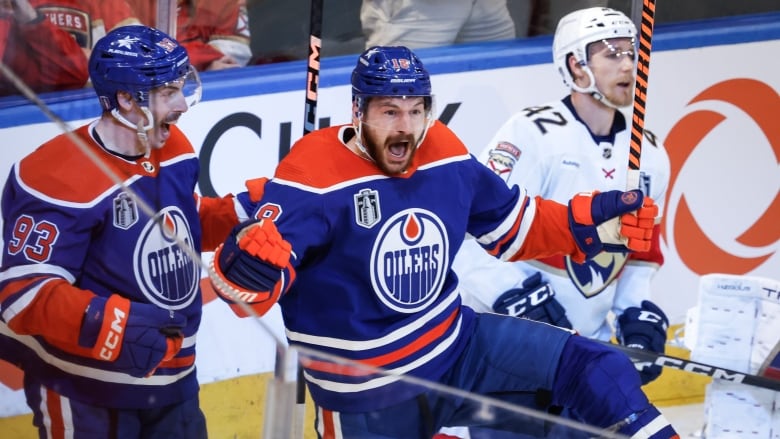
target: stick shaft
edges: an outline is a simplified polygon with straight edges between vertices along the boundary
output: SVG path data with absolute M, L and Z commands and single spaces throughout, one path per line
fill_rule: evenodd
M 646 106 L 646 98 L 649 73 L 655 10 L 655 0 L 644 0 L 643 5 L 641 23 L 639 27 L 639 36 L 638 59 L 636 71 L 635 91 L 633 104 L 632 123 L 630 142 L 630 151 L 628 163 L 628 180 L 627 185 L 628 189 L 640 188 L 639 173 L 641 161 L 641 152 L 644 129 L 644 122 Z
M 323 0 L 312 0 L 310 10 L 310 29 L 308 55 L 305 107 L 303 135 L 307 134 L 313 131 L 316 127 L 316 117 L 319 81 L 322 26 L 322 16 Z
M 680 370 L 687 372 L 763 388 L 780 391 L 780 380 L 765 377 L 737 371 L 708 364 L 693 361 L 669 355 L 656 353 L 651 351 L 631 348 L 603 341 L 598 341 L 624 353 L 635 362 L 648 363 L 664 367 Z
M 316 129 L 317 103 L 319 82 L 321 45 L 323 13 L 323 0 L 310 0 L 310 28 L 305 96 L 305 106 L 303 130 L 303 136 Z M 305 420 L 306 389 L 302 366 L 299 363 L 297 374 L 295 420 L 294 430 L 292 434 L 294 439 L 302 439 Z

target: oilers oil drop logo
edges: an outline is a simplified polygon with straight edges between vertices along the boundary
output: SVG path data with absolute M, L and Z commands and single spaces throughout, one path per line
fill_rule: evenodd
M 671 176 L 667 193 L 667 211 L 662 224 L 662 235 L 667 244 L 677 251 L 680 259 L 691 271 L 698 274 L 715 273 L 747 274 L 775 258 L 780 244 L 780 204 L 778 170 L 780 163 L 780 124 L 776 123 L 780 110 L 780 95 L 769 85 L 750 78 L 736 78 L 714 84 L 696 95 L 688 104 L 690 111 L 675 124 L 666 137 L 665 144 L 670 158 Z M 714 177 L 708 180 L 690 178 L 688 174 L 706 174 L 696 167 L 701 161 L 712 164 L 705 173 Z
M 197 289 L 200 280 L 200 266 L 194 262 L 187 252 L 181 248 L 177 240 L 192 248 L 193 240 L 190 228 L 185 216 L 177 207 L 171 206 L 162 210 L 155 219 L 149 220 L 140 236 L 134 252 L 134 273 L 138 284 L 147 298 L 153 303 L 163 308 L 176 310 L 188 307 L 196 297 Z
M 384 223 L 378 234 L 371 253 L 370 274 L 373 288 L 381 301 L 390 308 L 401 313 L 413 313 L 425 308 L 434 300 L 442 287 L 449 262 L 449 243 L 444 225 L 439 218 L 429 211 L 421 209 L 408 209 L 394 215 Z

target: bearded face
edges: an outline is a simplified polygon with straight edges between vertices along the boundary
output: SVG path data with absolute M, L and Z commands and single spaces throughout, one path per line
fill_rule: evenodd
M 369 100 L 359 117 L 361 141 L 367 153 L 384 173 L 390 175 L 400 174 L 407 170 L 411 164 L 428 122 L 429 115 L 426 110 L 424 97 L 377 97 Z

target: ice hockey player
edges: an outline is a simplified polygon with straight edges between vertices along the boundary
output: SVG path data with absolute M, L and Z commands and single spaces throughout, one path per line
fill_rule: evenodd
M 576 194 L 568 205 L 528 196 L 522 187 L 511 187 L 473 157 L 452 131 L 434 119 L 430 77 L 420 59 L 406 47 L 372 47 L 360 55 L 352 74 L 352 124 L 322 128 L 301 138 L 279 164 L 258 205 L 254 220 L 238 226 L 215 254 L 216 287 L 234 309 L 246 304 L 260 315 L 278 301 L 291 345 L 323 353 L 324 358 L 303 362 L 306 381 L 317 409 L 316 430 L 322 438 L 430 438 L 441 426 L 486 423 L 493 429 L 542 434 L 541 427 L 511 413 L 497 412 L 490 420 L 478 419 L 478 408 L 402 379 L 411 376 L 518 405 L 543 409 L 550 404 L 573 408 L 583 422 L 599 428 L 615 427 L 624 435 L 655 439 L 676 437 L 674 430 L 642 392 L 638 373 L 625 355 L 560 327 L 491 313 L 477 313 L 462 305 L 451 263 L 467 232 L 476 237 L 485 250 L 502 259 L 525 259 L 564 253 L 580 261 L 608 247 L 625 251 L 624 236 L 630 250 L 648 250 L 657 207 L 639 191 Z M 387 375 L 371 374 L 327 360 L 330 355 L 386 370 Z
M 216 247 L 242 219 L 248 219 L 249 193 L 221 198 L 193 197 L 200 167 L 192 146 L 175 123 L 200 97 L 201 84 L 184 48 L 169 36 L 153 28 L 138 25 L 117 28 L 98 41 L 91 55 L 88 72 L 104 112 L 99 119 L 49 140 L 12 167 L 2 195 L 4 245 L 0 278 L 0 357 L 20 366 L 24 373 L 24 390 L 39 437 L 199 438 L 206 438 L 205 418 L 200 410 L 195 362 L 195 340 L 201 317 L 201 267 L 184 248 L 198 252 Z M 139 206 L 143 202 L 154 211 L 153 216 Z M 89 149 L 82 152 L 73 136 Z
M 588 190 L 610 191 L 627 187 L 630 126 L 621 110 L 630 107 L 633 101 L 637 55 L 635 47 L 636 30 L 632 21 L 621 12 L 609 8 L 595 7 L 575 11 L 560 19 L 553 41 L 554 65 L 572 92 L 560 100 L 526 108 L 514 115 L 501 126 L 480 156 L 480 160 L 510 185 L 525 187 L 530 194 L 564 203 L 578 192 Z M 511 263 L 501 263 L 487 257 L 475 240 L 466 241 L 455 260 L 454 268 L 459 277 L 465 303 L 479 311 L 491 311 L 534 319 L 577 330 L 580 335 L 607 341 L 613 336 L 612 315 L 616 316 L 618 343 L 663 353 L 669 322 L 663 311 L 651 301 L 650 280 L 663 262 L 659 239 L 659 225 L 670 172 L 669 160 L 663 145 L 651 132 L 645 131 L 641 160 L 640 189 L 655 201 L 659 209 L 649 251 L 635 252 L 603 251 L 584 261 L 575 261 L 570 255 L 558 255 Z M 640 375 L 645 385 L 661 374 L 661 366 L 645 366 Z

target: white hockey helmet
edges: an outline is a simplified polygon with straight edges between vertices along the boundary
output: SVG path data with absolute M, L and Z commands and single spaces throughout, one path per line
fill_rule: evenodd
M 553 51 L 554 63 L 562 78 L 565 85 L 576 91 L 591 94 L 597 99 L 609 106 L 616 107 L 612 103 L 605 99 L 602 93 L 597 89 L 591 69 L 587 66 L 587 49 L 589 44 L 595 42 L 613 38 L 630 38 L 634 41 L 637 33 L 634 23 L 623 13 L 614 9 L 605 7 L 594 7 L 574 11 L 561 18 L 557 26 L 553 41 Z M 575 82 L 568 67 L 567 58 L 571 54 L 590 78 L 590 85 L 586 88 L 579 87 Z

